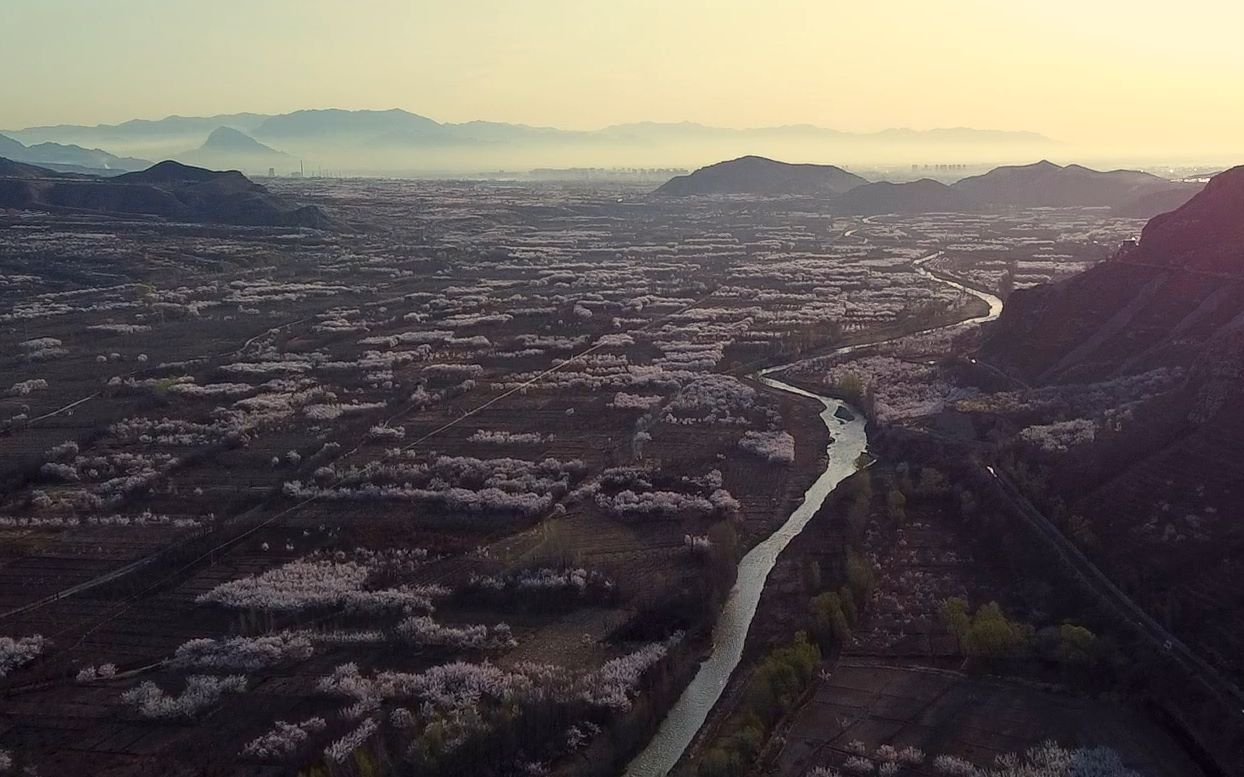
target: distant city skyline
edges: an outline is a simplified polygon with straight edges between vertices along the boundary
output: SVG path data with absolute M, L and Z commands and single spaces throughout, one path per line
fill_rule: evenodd
M 244 112 L 279 113 L 309 107 L 380 109 L 398 107 L 446 122 L 489 120 L 582 130 L 635 121 L 688 121 L 729 128 L 809 123 L 858 133 L 889 128 L 968 127 L 1036 132 L 1072 144 L 1178 151 L 1244 149 L 1244 101 L 1238 100 L 1238 84 L 1244 81 L 1244 51 L 1233 39 L 1244 26 L 1244 10 L 1232 3 L 1193 0 L 1175 9 L 1157 3 L 951 0 L 938 4 L 901 0 L 874 7 L 838 2 L 711 0 L 604 2 L 600 0 L 536 0 L 522 5 L 495 0 L 365 0 L 348 4 L 326 0 L 233 0 L 209 6 L 189 0 L 120 0 L 89 4 L 65 0 L 7 0 L 0 10 L 0 64 L 10 76 L 0 81 L 0 126 L 8 128 L 67 123 L 92 125 L 138 118 Z

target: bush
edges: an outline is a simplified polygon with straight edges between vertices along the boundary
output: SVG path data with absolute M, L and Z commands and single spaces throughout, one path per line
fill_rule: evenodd
M 942 621 L 950 632 L 955 635 L 964 653 L 971 656 L 993 659 L 1013 657 L 1030 644 L 1033 632 L 1032 627 L 1022 622 L 1009 620 L 995 601 L 980 606 L 974 616 L 969 616 L 967 602 L 959 598 L 952 598 L 943 603 L 941 614 Z
M 996 601 L 979 607 L 967 633 L 964 646 L 967 654 L 989 658 L 1001 658 L 1015 655 L 1027 642 L 1032 630 L 1025 624 L 1008 620 Z
M 749 680 L 741 707 L 726 724 L 717 741 L 703 756 L 697 769 L 697 777 L 732 777 L 745 773 L 754 761 L 771 729 L 781 716 L 791 711 L 801 695 L 811 685 L 822 653 L 814 643 L 809 642 L 805 632 L 798 632 L 790 645 L 774 649 L 758 664 Z
M 1058 630 L 1059 639 L 1056 652 L 1057 660 L 1064 664 L 1084 666 L 1089 666 L 1100 662 L 1103 656 L 1103 649 L 1100 641 L 1094 633 L 1087 628 L 1067 623 L 1060 626 Z

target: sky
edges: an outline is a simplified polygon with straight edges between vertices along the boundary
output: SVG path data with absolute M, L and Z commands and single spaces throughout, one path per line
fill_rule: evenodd
M 1065 142 L 1178 148 L 1244 147 L 1244 3 L 1222 1 L 1050 0 L 482 0 L 0 0 L 0 128 L 59 123 L 112 123 L 128 119 L 241 112 L 277 113 L 307 107 L 404 108 L 445 122 L 481 119 L 587 129 L 628 121 L 691 121 L 735 127 L 809 123 L 852 131 L 953 126 L 1036 131 Z

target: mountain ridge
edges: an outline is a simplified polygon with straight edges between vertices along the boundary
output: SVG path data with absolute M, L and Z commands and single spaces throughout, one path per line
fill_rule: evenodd
M 98 148 L 86 148 L 76 145 L 48 141 L 31 145 L 27 145 L 16 139 L 0 133 L 0 156 L 9 160 L 72 172 L 95 171 L 126 171 L 140 169 L 151 164 L 147 160 L 117 156 Z
M 851 189 L 869 183 L 866 179 L 833 165 L 797 164 L 782 162 L 759 156 L 751 155 L 703 167 L 689 174 L 675 177 L 658 188 L 654 194 L 669 196 L 687 196 L 721 194 L 819 194 L 832 195 L 845 193 Z
M 755 155 L 749 155 L 701 167 L 687 175 L 677 176 L 658 188 L 653 194 L 668 196 L 690 196 L 731 194 L 824 196 L 827 207 L 836 212 L 855 215 L 908 214 L 939 212 L 971 212 L 986 207 L 1108 207 L 1127 217 L 1148 217 L 1178 207 L 1200 191 L 1200 185 L 1175 182 L 1139 171 L 1098 171 L 1076 164 L 1061 166 L 1046 160 L 1027 165 L 1000 166 L 982 175 L 968 177 L 949 185 L 928 178 L 901 182 L 870 182 L 833 165 L 793 164 Z
M 981 205 L 970 197 L 941 182 L 926 178 L 907 182 L 878 181 L 854 188 L 838 197 L 834 204 L 834 211 L 856 215 L 876 215 L 888 213 L 909 214 L 940 212 L 971 212 L 980 209 Z
M 1176 210 L 1150 218 L 1137 244 L 1123 246 L 1114 258 L 1060 282 L 1013 293 L 1001 317 L 986 331 L 982 347 L 986 358 L 1033 381 L 1048 382 L 1072 375 L 1091 374 L 1104 377 L 1179 353 L 1183 366 L 1196 359 L 1195 344 L 1208 342 L 1226 327 L 1244 328 L 1244 169 L 1242 165 L 1215 176 L 1204 188 Z M 1238 280 L 1224 286 L 1223 276 Z
M 158 130 L 190 127 L 207 132 L 221 125 L 260 136 L 275 135 L 289 127 L 303 125 L 312 118 L 323 117 L 340 124 L 352 117 L 361 123 L 385 120 L 427 127 L 470 128 L 474 125 L 544 130 L 561 133 L 585 135 L 680 128 L 742 134 L 781 131 L 804 131 L 856 138 L 882 137 L 899 135 L 911 137 L 962 137 L 978 139 L 982 136 L 1027 142 L 1057 143 L 1047 136 L 1027 130 L 1004 130 L 961 127 L 932 128 L 923 130 L 901 127 L 893 127 L 871 132 L 852 132 L 810 124 L 790 124 L 742 128 L 722 127 L 689 121 L 677 122 L 644 121 L 624 122 L 587 130 L 579 130 L 477 119 L 460 122 L 439 122 L 428 117 L 398 108 L 379 110 L 354 110 L 335 108 L 307 108 L 280 114 L 239 113 L 199 117 L 172 115 L 159 119 L 132 119 L 114 124 L 72 124 L 40 125 L 0 131 L 11 136 L 26 133 L 61 133 L 73 131 L 113 134 L 120 132 L 153 132 Z
M 771 156 L 886 158 L 899 149 L 914 157 L 973 154 L 1003 158 L 1042 153 L 1058 145 L 1044 136 L 1027 131 L 939 128 L 928 130 L 893 128 L 872 132 L 852 132 L 806 124 L 735 128 L 691 122 L 638 121 L 585 129 L 563 128 L 486 120 L 442 121 L 401 109 L 359 111 L 330 108 L 298 110 L 279 114 L 223 114 L 212 117 L 169 116 L 162 119 L 134 119 L 116 124 L 36 126 L 6 131 L 22 143 L 55 142 L 101 147 L 113 153 L 149 159 L 176 157 L 202 145 L 211 132 L 222 126 L 242 132 L 265 144 L 322 167 L 377 172 L 424 169 L 472 169 L 485 170 L 575 166 L 685 167 L 689 162 L 759 153 Z M 222 159 L 205 159 L 211 166 L 243 164 Z
M 153 217 L 167 220 L 245 226 L 275 226 L 332 229 L 336 225 L 316 206 L 292 206 L 237 171 L 215 171 L 166 160 L 143 170 L 106 178 L 86 175 L 63 175 L 53 171 L 0 159 L 0 208 L 62 212 L 87 212 L 108 215 Z
M 1062 166 L 1044 159 L 1033 164 L 999 166 L 982 175 L 970 176 L 956 182 L 951 186 L 978 202 L 1021 207 L 1100 207 L 1124 208 L 1133 205 L 1141 198 L 1162 191 L 1184 190 L 1190 198 L 1199 187 L 1176 183 L 1145 172 L 1130 170 L 1097 171 L 1078 164 Z

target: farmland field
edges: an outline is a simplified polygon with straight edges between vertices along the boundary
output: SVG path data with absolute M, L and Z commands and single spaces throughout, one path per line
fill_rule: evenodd
M 1138 231 L 1139 222 L 1079 209 L 858 219 L 834 215 L 806 198 L 655 199 L 633 186 L 321 180 L 273 183 L 282 195 L 321 206 L 346 227 L 340 231 L 210 226 L 0 211 L 0 637 L 15 641 L 0 664 L 0 746 L 44 774 L 171 775 L 207 773 L 273 775 L 373 761 L 408 761 L 428 773 L 467 773 L 487 762 L 504 773 L 588 773 L 585 762 L 617 765 L 645 739 L 704 650 L 739 555 L 775 530 L 822 468 L 826 439 L 816 403 L 774 391 L 751 378 L 761 367 L 980 316 L 981 300 L 930 279 L 914 262 L 991 291 L 1019 288 L 1082 270 Z M 1092 711 L 1041 699 L 1029 715 L 990 735 L 1011 745 Z M 889 651 L 897 642 L 893 613 L 881 607 L 861 641 Z M 925 622 L 901 633 L 920 653 L 937 654 L 935 629 Z M 910 366 L 946 348 L 916 338 L 894 357 Z M 890 396 L 880 415 L 909 419 L 923 394 Z M 969 568 L 937 592 L 954 596 L 988 580 Z M 912 545 L 947 552 L 936 530 L 912 526 Z M 807 734 L 805 747 L 833 746 L 834 734 Z M 813 360 L 805 378 L 824 389 L 824 369 Z

